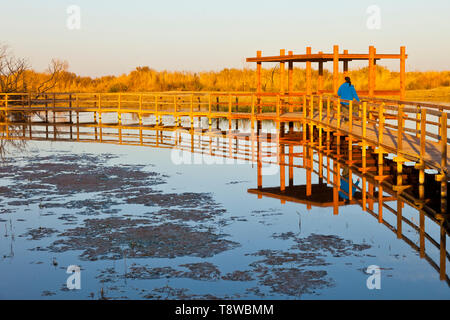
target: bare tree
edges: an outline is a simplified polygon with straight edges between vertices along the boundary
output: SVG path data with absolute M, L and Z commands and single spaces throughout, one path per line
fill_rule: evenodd
M 26 72 L 30 70 L 30 67 L 25 58 L 16 58 L 7 45 L 2 45 L 0 48 L 0 92 L 5 93 L 23 92 L 32 91 L 35 93 L 40 94 L 50 91 L 57 85 L 68 68 L 68 62 L 56 59 L 52 59 L 46 71 L 44 80 L 38 84 L 34 90 L 32 88 L 27 78 L 26 80 Z
M 25 73 L 30 67 L 25 59 L 17 58 L 12 54 L 8 46 L 4 45 L 0 47 L 0 86 L 1 92 L 6 93 L 16 92 L 24 90 L 25 83 L 24 79 Z
M 42 93 L 47 92 L 53 89 L 61 79 L 63 75 L 67 70 L 68 69 L 68 65 L 67 61 L 63 61 L 56 59 L 52 59 L 51 63 L 49 65 L 47 70 L 46 71 L 47 75 L 47 79 L 41 83 L 37 89 L 37 93 Z

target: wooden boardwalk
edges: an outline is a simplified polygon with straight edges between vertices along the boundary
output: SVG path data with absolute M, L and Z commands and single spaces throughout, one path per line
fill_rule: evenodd
M 32 121 L 31 115 L 37 116 L 43 123 L 56 123 L 60 117 L 64 117 L 64 121 L 80 125 L 84 122 L 102 125 L 106 119 L 115 119 L 117 125 L 121 126 L 123 117 L 134 117 L 140 126 L 144 125 L 144 119 L 151 117 L 155 120 L 155 126 L 161 126 L 168 117 L 172 119 L 175 127 L 180 126 L 181 119 L 190 119 L 190 128 L 194 128 L 194 119 L 206 119 L 211 129 L 212 119 L 226 119 L 229 123 L 229 131 L 233 130 L 233 123 L 246 118 L 259 133 L 262 121 L 272 121 L 280 135 L 300 129 L 302 133 L 301 141 L 311 137 L 308 144 L 330 152 L 334 145 L 346 145 L 350 158 L 354 150 L 361 150 L 362 168 L 366 170 L 367 154 L 370 150 L 379 154 L 379 162 L 387 155 L 392 155 L 397 165 L 398 180 L 397 187 L 400 192 L 410 186 L 402 184 L 404 163 L 413 162 L 420 173 L 420 185 L 425 183 L 425 170 L 435 170 L 435 179 L 441 183 L 442 199 L 446 199 L 450 165 L 449 159 L 448 118 L 449 107 L 411 102 L 369 98 L 360 103 L 349 102 L 349 107 L 343 106 L 341 100 L 336 97 L 328 95 L 307 95 L 303 93 L 283 94 L 227 93 L 191 92 L 189 93 L 105 94 L 101 93 L 67 94 L 47 94 L 34 96 L 30 94 L 0 94 L 0 112 L 4 113 L 6 121 Z M 381 170 L 377 178 L 381 181 L 387 177 Z M 442 203 L 442 211 L 446 211 L 446 203 Z

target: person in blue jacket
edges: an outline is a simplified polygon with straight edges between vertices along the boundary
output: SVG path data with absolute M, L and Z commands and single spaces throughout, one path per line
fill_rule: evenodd
M 344 200 L 347 204 L 349 201 L 349 177 L 349 170 L 346 166 L 343 170 L 342 175 L 340 181 L 340 187 L 339 194 L 340 198 Z M 355 182 L 353 182 L 352 189 L 352 195 L 353 195 L 357 192 L 357 188 L 355 187 L 359 186 L 360 181 L 359 179 Z
M 346 100 L 352 101 L 355 100 L 359 102 L 360 100 L 353 85 L 352 85 L 350 77 L 345 77 L 345 83 L 343 83 L 340 87 L 338 91 L 338 95 L 341 99 Z M 341 106 L 343 106 L 343 112 L 346 116 L 346 117 L 348 121 L 348 117 L 349 109 L 348 111 L 349 102 L 345 101 L 341 101 Z

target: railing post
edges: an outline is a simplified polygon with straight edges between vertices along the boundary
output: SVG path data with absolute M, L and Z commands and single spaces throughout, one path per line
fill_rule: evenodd
M 326 137 L 327 141 L 327 151 L 330 151 L 330 142 L 331 144 L 330 138 L 331 140 L 330 134 L 330 130 L 331 112 L 331 99 L 329 96 L 327 99 L 327 123 L 326 121 L 327 129 Z M 327 182 L 328 184 L 329 182 L 329 177 Z M 329 166 L 328 167 L 329 169 Z
M 9 139 L 9 133 L 8 116 L 8 94 L 6 94 L 5 101 L 5 116 L 6 130 L 7 136 Z
M 69 114 L 70 130 L 70 139 L 72 139 L 72 126 L 73 122 L 72 115 L 72 94 L 70 94 L 69 97 Z M 30 111 L 31 113 L 31 109 L 30 107 Z
M 337 101 L 337 129 L 340 130 L 341 118 L 341 101 L 339 98 Z
M 350 101 L 349 104 L 349 115 L 348 126 L 348 130 L 350 134 L 351 137 L 352 131 L 353 114 L 353 101 Z
M 383 103 L 379 105 L 379 116 L 378 114 L 379 120 L 379 127 L 378 132 L 379 130 L 379 136 L 378 140 L 379 148 L 382 148 L 383 140 L 384 127 L 385 121 L 384 112 L 384 108 L 385 104 Z
M 45 100 L 45 121 L 47 125 L 48 123 L 48 96 L 46 95 L 44 96 Z M 46 126 L 47 135 L 46 138 L 48 138 L 48 126 Z
M 421 112 L 420 134 L 420 159 L 424 159 L 426 150 L 426 125 L 427 111 L 424 107 Z M 422 188 L 425 182 L 425 173 L 424 171 L 425 167 L 422 160 L 422 165 L 420 169 L 419 176 L 419 182 Z M 423 190 L 421 193 L 425 192 Z
M 231 131 L 232 127 L 232 121 L 231 117 L 232 111 L 232 98 L 231 94 L 229 94 L 228 101 L 228 117 L 229 127 L 229 131 Z
M 401 104 L 399 105 L 398 106 L 398 115 L 397 119 L 398 131 L 398 155 L 400 155 L 402 149 L 403 135 L 403 105 Z
M 366 151 L 367 144 L 366 140 L 367 134 L 367 103 L 365 100 L 363 103 L 362 117 L 363 115 L 362 122 L 362 136 L 363 140 L 361 145 L 362 147 L 362 168 L 364 175 L 366 172 L 366 164 L 367 166 L 366 159 L 366 155 L 367 149 Z M 366 182 L 364 177 L 363 180 L 363 192 L 364 196 L 363 197 L 363 201 L 365 201 L 366 186 Z M 366 206 L 364 204 L 364 211 L 366 210 Z
M 420 122 L 421 111 L 419 110 L 421 110 L 420 106 L 417 106 L 416 111 L 416 137 L 419 138 Z
M 304 95 L 303 100 L 303 133 L 303 141 L 305 144 L 306 138 L 306 133 L 307 127 L 306 122 L 307 112 L 306 107 L 307 99 L 306 95 Z
M 8 96 L 9 96 L 7 92 L 5 95 L 5 117 L 7 121 L 8 117 L 8 107 L 9 103 L 8 99 L 9 101 Z
M 32 138 L 32 114 L 31 97 L 31 92 L 28 92 L 27 97 L 28 95 L 28 106 L 29 112 L 28 116 L 27 121 L 29 125 L 29 136 L 31 140 Z M 72 132 L 72 128 L 70 125 L 70 129 Z
M 447 234 L 445 229 L 443 225 L 441 225 L 440 228 L 440 266 L 439 264 L 440 272 L 440 280 L 446 280 L 447 277 L 446 272 L 446 259 L 447 255 L 446 246 L 446 240 Z
M 57 122 L 56 121 L 56 116 L 55 112 L 56 108 L 56 93 L 53 93 L 53 113 L 52 111 L 53 115 L 53 123 Z
M 156 125 L 159 126 L 159 120 L 158 103 L 158 97 L 159 99 L 158 95 L 155 95 L 155 111 Z M 191 111 L 192 109 L 192 102 L 191 104 Z
M 121 117 L 121 93 L 119 93 L 118 98 L 118 124 L 120 125 L 122 124 Z
M 319 100 L 319 127 L 318 125 L 319 131 L 319 148 L 321 151 L 322 147 L 322 135 L 323 127 L 322 123 L 323 117 L 323 97 L 324 96 L 320 95 Z M 322 177 L 322 172 L 320 172 L 320 177 Z M 319 166 L 321 167 L 322 164 L 320 162 Z M 320 156 L 322 155 L 320 152 Z M 319 158 L 320 160 L 323 158 Z
M 101 93 L 99 93 L 98 100 L 98 108 L 99 122 L 100 126 L 102 123 L 102 108 L 101 103 L 102 105 Z
M 100 128 L 99 129 L 99 134 L 100 142 L 103 142 L 102 127 L 102 102 L 101 93 L 99 93 L 98 100 L 98 110 L 99 120 L 98 124 Z
M 447 128 L 447 124 L 448 116 L 446 112 L 442 112 L 441 117 L 441 176 L 441 214 L 447 214 Z
M 363 105 L 362 115 L 363 117 L 362 122 L 362 126 L 364 143 L 365 145 L 366 140 L 367 122 L 367 102 L 364 102 Z M 365 148 L 364 149 L 365 151 Z
M 211 130 L 212 124 L 212 119 L 211 115 L 212 109 L 212 98 L 210 92 L 208 95 L 208 118 L 209 130 Z
M 143 123 L 142 120 L 142 111 L 143 97 L 141 93 L 139 96 L 139 124 L 141 127 Z
M 280 96 L 278 93 L 277 97 L 276 108 L 276 115 L 278 119 L 280 116 Z
M 255 97 L 253 93 L 251 96 L 251 128 L 254 129 L 254 124 L 255 118 L 254 120 L 255 114 Z
M 310 145 L 313 145 L 314 143 L 314 126 L 313 122 L 314 114 L 314 97 L 312 94 L 310 97 Z
M 76 94 L 76 115 L 77 131 L 77 142 L 79 139 L 79 123 L 80 125 L 79 120 L 79 94 Z
M 398 112 L 397 123 L 398 127 L 397 148 L 397 186 L 402 186 L 403 182 L 403 159 L 402 155 L 403 135 L 403 106 L 401 103 L 398 107 Z M 402 190 L 397 190 L 400 191 Z

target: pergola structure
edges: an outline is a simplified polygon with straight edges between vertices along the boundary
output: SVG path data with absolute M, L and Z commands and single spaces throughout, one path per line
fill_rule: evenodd
M 332 93 L 337 94 L 340 83 L 339 63 L 343 62 L 343 70 L 344 76 L 348 75 L 350 61 L 368 61 L 369 68 L 368 83 L 368 91 L 357 91 L 362 95 L 366 95 L 370 97 L 385 95 L 399 95 L 401 100 L 405 99 L 406 77 L 406 47 L 402 46 L 399 54 L 378 54 L 374 46 L 370 46 L 368 54 L 352 54 L 345 50 L 341 54 L 339 51 L 339 46 L 335 45 L 332 53 L 326 53 L 320 52 L 313 54 L 310 46 L 306 48 L 306 54 L 295 54 L 290 50 L 286 56 L 286 51 L 282 49 L 279 56 L 267 56 L 263 57 L 261 51 L 257 51 L 257 56 L 252 58 L 246 58 L 247 62 L 257 62 L 257 93 L 262 93 L 261 82 L 261 77 L 262 63 L 280 63 L 280 94 L 293 93 L 293 66 L 295 62 L 299 62 L 306 63 L 306 94 L 310 96 L 313 92 L 312 85 L 312 63 L 318 63 L 318 84 L 317 93 Z M 389 91 L 376 90 L 376 69 L 377 61 L 383 59 L 398 59 L 400 62 L 400 86 L 399 90 Z M 324 90 L 323 66 L 328 62 L 333 62 L 333 92 Z M 285 86 L 285 64 L 288 63 L 288 74 L 287 93 Z

